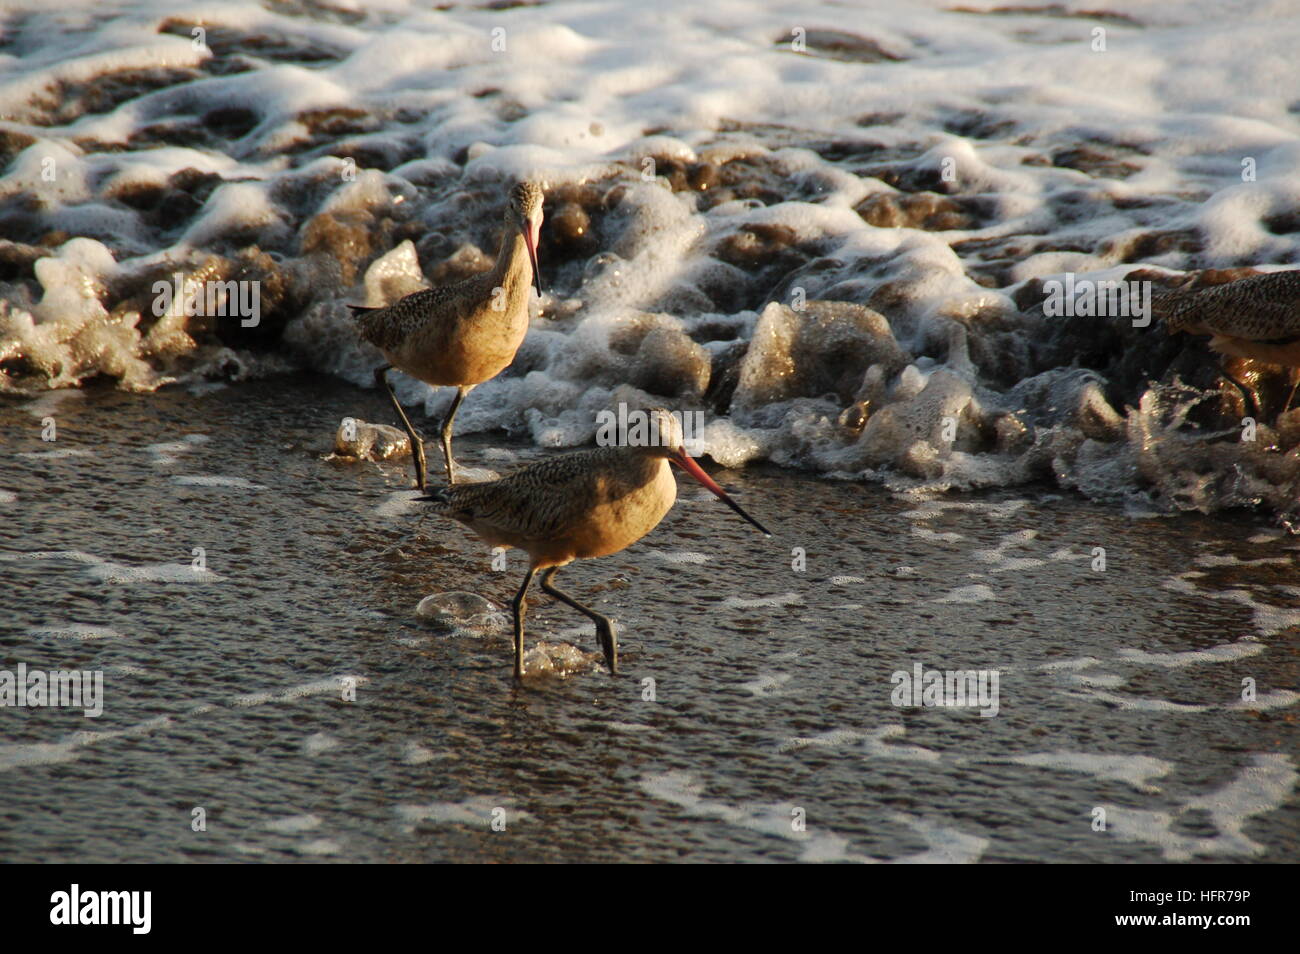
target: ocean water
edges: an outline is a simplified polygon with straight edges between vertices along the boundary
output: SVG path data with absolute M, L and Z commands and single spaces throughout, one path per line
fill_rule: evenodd
M 0 579 L 4 664 L 103 670 L 105 715 L 5 707 L 0 725 L 0 857 L 48 860 L 274 860 L 1295 861 L 1297 541 L 1300 512 L 1300 409 L 1286 411 L 1289 375 L 1264 365 L 1231 367 L 1262 405 L 1255 421 L 1202 338 L 1167 334 L 1159 320 L 1053 314 L 1048 283 L 1236 276 L 1300 265 L 1300 12 L 1288 2 L 1065 4 L 1029 11 L 990 3 L 630 3 L 109 2 L 0 3 Z M 409 459 L 353 461 L 331 453 L 341 418 L 396 423 L 370 378 L 380 355 L 357 339 L 345 302 L 378 302 L 487 268 L 496 252 L 505 188 L 523 176 L 546 185 L 541 297 L 514 365 L 470 394 L 457 417 L 458 460 L 487 472 L 592 442 L 600 410 L 661 405 L 703 415 L 697 450 L 777 538 L 767 543 L 694 485 L 643 544 L 560 576 L 620 621 L 628 676 L 610 680 L 583 619 L 541 602 L 530 613 L 530 680 L 512 685 L 505 612 L 523 566 L 517 553 L 497 572 L 486 549 L 411 502 Z M 913 666 L 1000 672 L 999 714 L 894 706 L 890 677 Z M 159 307 L 158 283 L 186 292 L 242 282 L 220 316 Z M 393 373 L 397 393 L 429 435 L 451 395 Z
M 7 449 L 0 578 L 10 593 L 0 644 L 5 668 L 101 670 L 103 715 L 58 708 L 0 708 L 0 850 L 5 861 L 263 861 L 1294 862 L 1300 807 L 1297 789 L 1296 541 L 1263 519 L 1137 517 L 1040 487 L 929 498 L 762 465 L 715 474 L 776 536 L 766 540 L 700 488 L 683 481 L 678 504 L 655 532 L 623 553 L 563 569 L 556 583 L 617 621 L 623 676 L 608 676 L 587 619 L 534 592 L 527 619 L 529 677 L 514 684 L 508 606 L 526 567 L 516 550 L 499 570 L 485 544 L 409 502 L 410 460 L 359 463 L 334 458 L 320 418 L 382 415 L 387 398 L 321 376 L 289 376 L 193 394 L 178 387 L 144 395 L 98 386 L 61 405 L 71 455 L 49 456 L 30 403 L 0 406 Z M 895 675 L 918 667 L 998 672 L 997 710 L 894 705 Z M 469 436 L 458 447 L 466 465 L 502 467 L 546 453 L 526 441 Z M 195 808 L 204 810 L 206 831 L 192 831 Z

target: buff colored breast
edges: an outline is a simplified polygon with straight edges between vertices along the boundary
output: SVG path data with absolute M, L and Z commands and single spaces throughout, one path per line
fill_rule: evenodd
M 488 307 L 480 308 L 459 321 L 425 325 L 391 350 L 385 350 L 385 355 L 395 367 L 431 385 L 474 385 L 490 380 L 511 364 L 528 331 L 528 315 L 526 306 L 517 309 L 517 314 L 505 315 Z
M 616 498 L 598 503 L 570 530 L 563 546 L 547 550 L 545 565 L 604 556 L 623 550 L 643 537 L 655 528 L 672 507 L 676 499 L 677 485 L 668 460 L 660 458 L 654 462 L 655 472 L 652 480 Z

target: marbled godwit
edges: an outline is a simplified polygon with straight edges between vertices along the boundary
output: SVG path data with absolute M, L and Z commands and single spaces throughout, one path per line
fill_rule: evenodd
M 1221 354 L 1300 370 L 1300 270 L 1287 270 L 1263 274 L 1199 289 L 1179 288 L 1154 296 L 1153 312 L 1163 319 L 1170 334 L 1180 331 L 1195 335 L 1212 335 L 1208 347 Z M 1224 369 L 1223 376 L 1240 390 L 1255 416 L 1259 416 L 1258 403 L 1245 386 Z M 1296 392 L 1294 385 L 1283 411 L 1288 410 Z
M 374 308 L 351 305 L 363 338 L 379 348 L 388 362 L 375 370 L 375 380 L 384 386 L 411 441 L 418 487 L 426 488 L 426 463 L 423 444 L 388 382 L 386 373 L 392 366 L 433 386 L 453 385 L 458 389 L 440 431 L 448 481 L 455 484 L 455 465 L 451 450 L 452 429 L 459 405 L 473 387 L 496 376 L 511 363 L 528 330 L 530 283 L 541 293 L 536 254 L 542 215 L 543 191 L 537 184 L 523 181 L 511 190 L 504 217 L 505 231 L 493 269 L 451 285 L 418 291 L 386 307 Z
M 528 553 L 531 561 L 524 581 L 513 600 L 515 677 L 523 677 L 523 625 L 526 593 L 539 569 L 544 592 L 586 615 L 595 623 L 597 636 L 612 675 L 617 675 L 617 642 L 612 621 L 554 587 L 550 582 L 559 568 L 575 560 L 605 556 L 624 549 L 654 529 L 674 504 L 677 487 L 669 462 L 675 463 L 767 536 L 771 534 L 727 495 L 684 450 L 680 422 L 665 409 L 649 410 L 658 440 L 646 446 L 610 446 L 552 457 L 521 468 L 498 480 L 438 489 L 420 499 L 436 503 L 437 511 L 466 525 L 489 545 L 516 547 Z

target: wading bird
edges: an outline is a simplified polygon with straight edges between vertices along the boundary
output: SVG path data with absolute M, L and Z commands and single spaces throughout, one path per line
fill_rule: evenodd
M 411 441 L 418 488 L 426 487 L 426 461 L 422 440 L 409 421 L 387 378 L 387 371 L 393 367 L 433 386 L 455 386 L 457 391 L 440 431 L 448 482 L 455 483 L 455 466 L 450 445 L 454 421 L 459 405 L 472 388 L 496 376 L 511 363 L 528 330 L 530 284 L 542 294 L 537 265 L 537 246 L 542 219 L 543 191 L 537 184 L 525 181 L 512 188 L 504 215 L 505 231 L 493 269 L 450 285 L 415 292 L 386 307 L 374 308 L 350 305 L 363 338 L 380 349 L 388 363 L 374 370 L 376 382 L 384 386 Z
M 1167 331 L 1210 336 L 1209 347 L 1220 354 L 1259 361 L 1292 369 L 1300 369 L 1300 269 L 1266 273 L 1198 289 L 1178 288 L 1154 297 L 1153 312 L 1164 320 Z M 1259 417 L 1258 402 L 1243 384 L 1223 369 L 1223 376 L 1241 391 L 1253 416 Z M 1296 392 L 1294 385 L 1282 412 L 1289 409 Z
M 575 560 L 605 556 L 624 549 L 654 529 L 674 504 L 677 488 L 670 461 L 680 467 L 766 536 L 771 534 L 727 495 L 686 452 L 679 420 L 661 407 L 648 411 L 650 440 L 640 446 L 609 446 L 552 457 L 521 468 L 498 480 L 440 488 L 419 499 L 435 503 L 435 511 L 467 526 L 490 545 L 520 548 L 530 556 L 529 569 L 512 603 L 514 627 L 514 675 L 523 677 L 525 597 L 535 575 L 541 570 L 541 587 L 547 594 L 581 612 L 595 623 L 597 636 L 612 676 L 617 674 L 617 642 L 612 620 L 558 590 L 551 581 L 559 568 Z

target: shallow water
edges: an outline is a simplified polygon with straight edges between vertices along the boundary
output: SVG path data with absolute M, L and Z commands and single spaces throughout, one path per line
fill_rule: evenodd
M 1296 861 L 1300 830 L 1296 783 L 1299 602 L 1295 541 L 1252 516 L 1143 518 L 1045 489 L 924 499 L 762 467 L 716 475 L 777 536 L 769 542 L 692 484 L 657 531 L 624 553 L 563 570 L 557 582 L 618 620 L 624 676 L 608 677 L 584 619 L 540 596 L 530 605 L 529 647 L 544 640 L 573 670 L 514 683 L 506 629 L 440 630 L 414 613 L 424 596 L 468 589 L 505 606 L 524 570 L 517 551 L 504 572 L 491 571 L 491 553 L 459 528 L 402 504 L 410 460 L 369 464 L 325 459 L 339 419 L 391 420 L 380 394 L 301 375 L 231 387 L 135 395 L 99 388 L 0 403 L 0 578 L 3 667 L 103 669 L 106 707 L 98 720 L 55 708 L 0 709 L 0 855 L 4 860 L 645 861 Z M 891 673 L 923 667 L 999 671 L 999 712 L 893 706 Z M 542 451 L 495 435 L 457 440 L 460 461 L 501 470 Z M 41 419 L 54 415 L 58 441 L 41 441 Z M 1257 681 L 1256 705 L 1241 704 L 1244 678 Z M 207 831 L 191 831 L 193 808 L 206 809 Z M 1106 570 L 1093 569 L 1094 547 L 1106 548 Z M 1092 830 L 1095 809 L 1106 810 L 1107 831 Z M 805 571 L 791 569 L 794 547 L 805 551 Z M 505 831 L 491 830 L 494 809 L 504 809 Z M 355 702 L 342 699 L 345 679 L 355 680 Z M 201 546 L 208 571 L 190 569 Z

